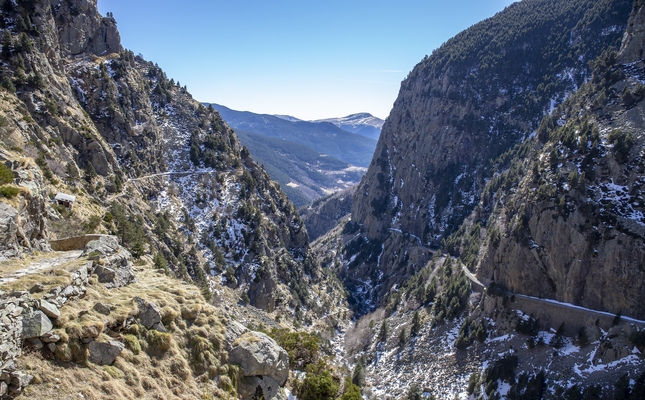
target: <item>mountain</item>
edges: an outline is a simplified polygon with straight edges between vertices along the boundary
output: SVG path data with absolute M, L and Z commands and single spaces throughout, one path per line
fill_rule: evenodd
M 380 303 L 391 288 L 423 266 L 438 247 L 466 221 L 475 224 L 480 219 L 468 220 L 472 212 L 484 208 L 485 185 L 507 166 L 508 151 L 533 136 L 543 119 L 571 93 L 580 88 L 593 74 L 589 63 L 609 49 L 618 49 L 631 7 L 630 0 L 557 2 L 549 0 L 516 2 L 494 17 L 479 23 L 455 36 L 419 63 L 402 84 L 399 95 L 385 124 L 375 152 L 375 156 L 352 201 L 352 221 L 360 225 L 365 233 L 363 237 L 383 249 L 378 262 L 362 263 L 344 272 L 346 282 L 362 286 L 368 276 L 382 277 L 372 282 L 366 292 L 376 304 Z M 399 268 L 400 255 L 406 253 L 410 256 L 405 268 Z M 544 6 L 553 12 L 542 13 Z
M 345 131 L 330 123 L 315 123 L 304 121 L 289 121 L 273 115 L 257 114 L 232 110 L 222 105 L 211 104 L 231 127 L 269 137 L 286 140 L 305 145 L 318 152 L 360 167 L 368 167 L 377 141 Z
M 64 2 L 5 1 L 1 4 L 0 133 L 0 396 L 4 398 L 219 398 L 284 400 L 429 398 L 544 399 L 642 399 L 645 393 L 645 218 L 645 61 L 645 0 L 524 0 L 458 34 L 416 65 L 404 82 L 361 183 L 321 198 L 298 212 L 281 188 L 254 157 L 217 110 L 199 102 L 155 64 L 122 48 L 114 17 L 99 15 L 95 1 L 71 0 Z M 367 140 L 328 123 L 292 122 L 272 116 L 243 115 L 273 136 L 238 129 L 259 151 L 291 154 L 290 168 L 302 179 L 317 167 L 340 172 L 350 162 L 335 160 L 279 133 L 318 143 L 333 137 Z
M 61 2 L 6 1 L 2 3 L 2 46 L 0 72 L 0 246 L 0 397 L 40 399 L 79 397 L 90 398 L 244 398 L 259 397 L 283 398 L 290 367 L 314 363 L 327 372 L 319 339 L 305 331 L 331 332 L 340 318 L 349 319 L 340 283 L 322 271 L 311 254 L 307 232 L 293 204 L 242 144 L 217 111 L 194 100 L 188 91 L 155 64 L 122 48 L 114 17 L 99 15 L 96 1 L 72 0 Z M 286 349 L 295 327 L 304 328 L 298 335 L 310 350 L 304 361 L 291 345 L 291 362 Z M 253 370 L 248 360 L 258 360 Z
M 276 117 L 292 122 L 294 122 L 303 121 L 295 117 L 287 115 L 275 115 Z
M 364 136 L 373 139 L 378 140 L 384 121 L 367 113 L 358 113 L 356 114 L 352 114 L 345 117 L 324 119 L 312 121 L 317 123 L 324 122 L 328 122 L 333 124 L 344 130 Z
M 297 207 L 304 206 L 321 197 L 344 189 L 349 186 L 357 184 L 365 173 L 366 168 L 353 166 L 336 158 L 321 154 L 304 145 L 286 140 L 273 138 L 237 129 L 236 133 L 241 142 L 248 148 L 250 153 L 257 162 L 262 164 L 273 180 L 277 181 L 292 203 Z
M 346 348 L 363 374 L 365 398 L 495 398 L 520 399 L 593 398 L 641 398 L 645 392 L 645 360 L 642 355 L 645 326 L 643 300 L 645 223 L 642 196 L 645 170 L 643 164 L 644 91 L 643 30 L 645 7 L 642 1 L 584 1 L 524 0 L 456 35 L 420 62 L 402 83 L 399 95 L 381 133 L 373 161 L 353 196 L 351 214 L 312 244 L 324 268 L 335 269 L 349 291 L 351 305 L 361 316 L 345 335 Z

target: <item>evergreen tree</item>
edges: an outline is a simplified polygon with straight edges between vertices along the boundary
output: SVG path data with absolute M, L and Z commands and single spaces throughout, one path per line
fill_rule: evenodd
M 415 311 L 412 321 L 411 332 L 411 336 L 416 336 L 418 333 L 421 327 L 421 320 L 420 315 L 418 310 Z
M 11 170 L 2 163 L 0 163 L 0 185 L 8 184 L 13 182 L 14 178 L 14 176 Z
M 379 342 L 383 342 L 387 340 L 387 338 L 389 331 L 388 325 L 386 320 L 383 320 L 379 333 L 378 340 L 379 338 Z
M 365 375 L 364 369 L 365 367 L 365 361 L 363 356 L 358 358 L 358 359 L 353 371 L 352 376 L 351 382 L 356 386 L 361 387 L 364 385 Z
M 91 183 L 93 179 L 97 177 L 97 174 L 91 162 L 88 162 L 85 168 L 85 171 L 84 178 L 87 182 Z

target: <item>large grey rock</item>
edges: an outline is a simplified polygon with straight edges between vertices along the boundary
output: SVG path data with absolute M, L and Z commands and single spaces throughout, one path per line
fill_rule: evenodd
M 11 373 L 11 385 L 17 387 L 23 388 L 27 386 L 31 381 L 33 378 L 33 376 L 19 371 L 16 371 Z
M 8 386 L 7 385 L 5 382 L 0 382 L 0 396 L 3 396 L 7 391 Z
M 37 308 L 47 315 L 50 318 L 56 319 L 60 317 L 60 312 L 56 306 L 43 299 L 37 301 Z
M 166 331 L 164 326 L 162 322 L 162 316 L 160 311 L 158 307 L 153 303 L 145 300 L 139 297 L 136 297 L 133 299 L 136 304 L 139 311 L 137 317 L 140 323 L 148 329 L 153 329 L 164 332 Z
M 242 399 L 258 399 L 262 398 L 266 400 L 287 400 L 287 398 L 284 394 L 278 382 L 274 379 L 268 376 L 254 376 L 250 377 L 243 377 L 239 383 L 238 392 Z
M 279 385 L 283 385 L 287 380 L 289 372 L 289 361 L 287 352 L 281 347 L 271 338 L 264 333 L 251 331 L 242 335 L 233 342 L 233 346 L 229 353 L 229 358 L 230 362 L 241 366 L 245 376 L 259 376 L 270 377 L 277 381 Z
M 116 358 L 126 346 L 122 343 L 117 341 L 100 342 L 96 341 L 92 341 L 88 346 L 89 352 L 89 361 L 95 364 L 102 365 L 109 365 L 113 364 Z
M 228 325 L 226 330 L 224 336 L 225 347 L 228 352 L 232 349 L 234 341 L 241 336 L 246 333 L 250 331 L 249 329 L 245 327 L 241 324 L 235 321 L 231 321 Z
M 118 239 L 114 236 L 106 235 L 98 238 L 87 243 L 85 247 L 82 256 L 98 256 L 95 258 L 103 257 L 117 253 L 121 247 L 118 242 Z
M 94 272 L 98 277 L 99 282 L 110 288 L 122 287 L 135 280 L 136 276 L 132 267 L 131 258 L 131 254 L 126 250 L 122 248 L 116 253 L 101 259 L 96 266 Z
M 23 317 L 23 325 L 22 338 L 25 339 L 32 338 L 36 338 L 42 336 L 53 328 L 53 325 L 51 321 L 42 311 L 38 310 L 31 314 Z

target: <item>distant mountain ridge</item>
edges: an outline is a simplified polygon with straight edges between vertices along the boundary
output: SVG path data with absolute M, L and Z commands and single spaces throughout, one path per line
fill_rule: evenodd
M 382 127 L 385 121 L 368 113 L 358 113 L 339 118 L 331 118 L 312 121 L 317 123 L 328 122 L 333 124 L 344 130 L 377 140 L 380 135 Z
M 222 105 L 210 103 L 222 116 L 227 123 L 234 128 L 270 137 L 288 140 L 305 145 L 320 153 L 328 155 L 356 166 L 367 167 L 371 161 L 377 141 L 358 134 L 349 132 L 340 128 L 332 123 L 326 122 L 293 121 L 285 119 L 285 115 L 281 117 L 265 114 L 257 114 L 245 111 L 236 111 Z

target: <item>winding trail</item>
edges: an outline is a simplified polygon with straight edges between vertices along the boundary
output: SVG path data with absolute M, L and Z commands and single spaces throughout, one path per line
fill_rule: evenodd
M 79 258 L 83 251 L 81 250 L 73 250 L 75 251 L 56 252 L 52 252 L 50 257 L 45 258 L 32 262 L 28 267 L 0 276 L 0 286 L 17 280 L 25 276 L 35 274 L 46 269 L 52 268 L 69 262 Z M 0 262 L 0 273 L 2 269 L 2 265 Z

